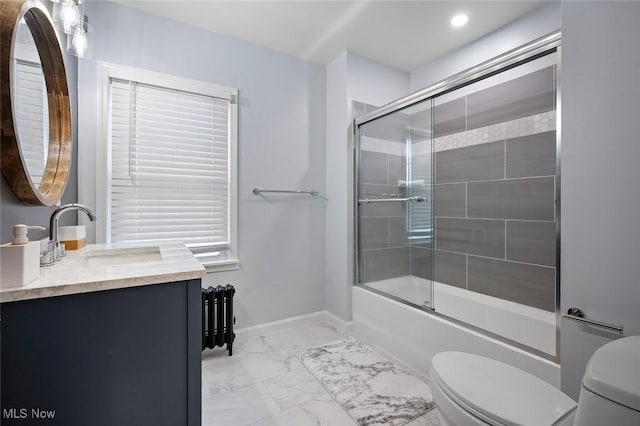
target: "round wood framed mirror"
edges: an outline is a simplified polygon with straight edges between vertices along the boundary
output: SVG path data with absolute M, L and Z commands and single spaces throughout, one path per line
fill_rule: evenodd
M 40 2 L 32 0 L 0 1 L 0 156 L 2 173 L 17 198 L 27 205 L 53 205 L 59 201 L 68 183 L 72 156 L 72 127 L 70 103 L 66 73 L 60 44 L 50 16 L 47 10 Z M 27 81 L 22 88 L 22 79 Z M 32 53 L 29 60 L 29 49 Z

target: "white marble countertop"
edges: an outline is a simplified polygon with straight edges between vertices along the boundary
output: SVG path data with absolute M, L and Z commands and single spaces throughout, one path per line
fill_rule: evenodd
M 51 266 L 41 267 L 39 279 L 24 286 L 4 288 L 0 289 L 0 303 L 116 289 L 202 278 L 207 274 L 202 265 L 184 245 L 177 244 L 153 245 L 142 247 L 122 247 L 100 244 L 90 245 L 77 251 L 68 251 L 65 258 Z

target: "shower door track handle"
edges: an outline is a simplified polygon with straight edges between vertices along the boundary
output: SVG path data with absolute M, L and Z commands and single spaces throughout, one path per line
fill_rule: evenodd
M 400 198 L 396 198 L 374 199 L 369 199 L 367 198 L 363 199 L 359 199 L 359 204 L 365 204 L 383 202 L 422 202 L 426 200 L 426 198 L 421 196 L 412 196 L 414 197 Z
M 562 317 L 585 324 L 596 327 L 605 329 L 609 331 L 617 332 L 619 334 L 623 334 L 623 326 L 612 325 L 605 323 L 584 318 L 584 313 L 580 309 L 576 308 L 571 308 L 565 313 L 561 313 Z

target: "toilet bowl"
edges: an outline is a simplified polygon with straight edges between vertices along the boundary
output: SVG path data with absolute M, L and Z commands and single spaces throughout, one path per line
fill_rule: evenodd
M 507 364 L 477 355 L 459 352 L 442 352 L 433 357 L 431 366 L 432 392 L 435 400 L 444 416 L 457 426 L 594 426 L 599 425 L 640 426 L 640 336 L 632 336 L 609 343 L 595 352 L 587 366 L 578 403 L 553 386 L 530 374 Z

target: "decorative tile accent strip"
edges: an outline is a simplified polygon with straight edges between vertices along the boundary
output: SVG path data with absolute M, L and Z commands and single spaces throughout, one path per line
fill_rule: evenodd
M 436 138 L 434 140 L 434 151 L 436 152 L 480 144 L 534 134 L 555 130 L 556 128 L 556 110 L 533 115 L 502 123 Z M 430 141 L 414 144 L 412 148 L 413 152 L 430 152 Z
M 397 366 L 354 338 L 348 338 L 338 342 L 306 350 L 297 356 L 301 361 L 331 395 L 359 425 L 373 425 L 384 424 L 400 426 L 436 407 L 431 392 L 427 384 Z
M 466 131 L 441 137 L 434 140 L 434 151 L 437 152 L 450 149 L 459 148 L 487 143 L 505 139 L 507 123 L 499 123 L 494 125 Z
M 362 136 L 360 143 L 361 150 L 401 156 L 406 156 L 406 144 L 367 136 Z
M 505 137 L 508 139 L 545 132 L 555 130 L 556 128 L 556 121 L 557 111 L 553 110 L 547 112 L 533 115 L 514 120 L 506 123 L 506 133 Z

